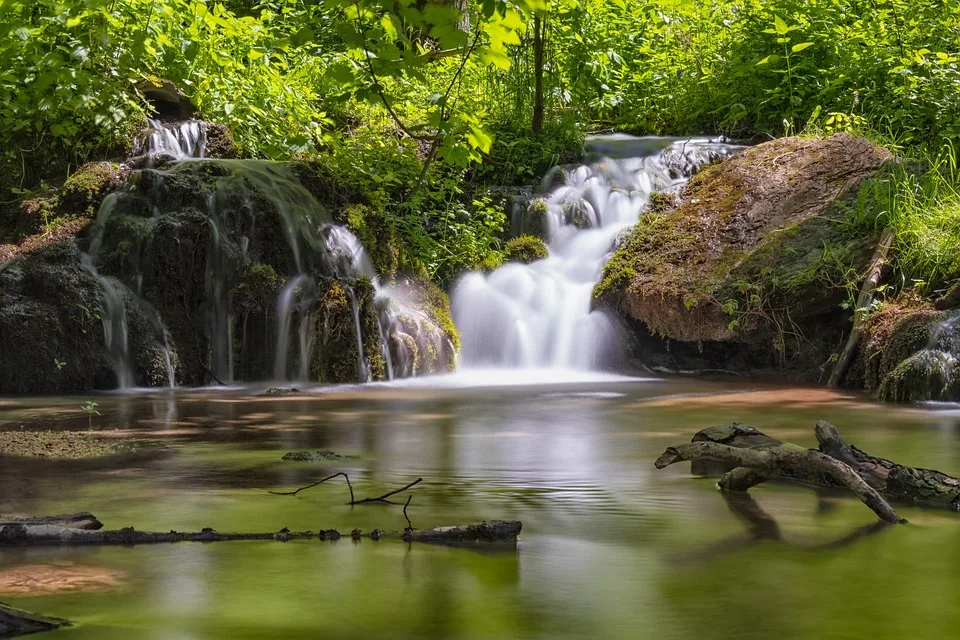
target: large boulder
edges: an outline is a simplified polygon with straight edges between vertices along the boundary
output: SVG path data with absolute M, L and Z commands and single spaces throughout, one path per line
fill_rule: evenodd
M 15 261 L 0 265 L 0 394 L 19 393 L 78 392 L 109 384 L 114 376 L 103 344 L 103 333 L 100 322 L 102 311 L 102 293 L 96 281 L 82 266 L 75 240 L 68 238 L 41 248 Z
M 849 294 L 843 285 L 849 272 L 863 273 L 876 239 L 854 233 L 842 223 L 843 205 L 863 181 L 877 174 L 892 157 L 890 153 L 861 138 L 840 134 L 825 138 L 786 138 L 751 147 L 734 157 L 704 169 L 689 182 L 676 203 L 665 203 L 664 212 L 644 215 L 607 264 L 594 293 L 597 306 L 619 312 L 633 329 L 634 355 L 660 360 L 666 368 L 693 369 L 718 368 L 755 373 L 766 368 L 790 369 L 799 378 L 818 378 L 821 366 L 841 347 L 841 334 L 849 325 L 849 314 L 838 307 Z

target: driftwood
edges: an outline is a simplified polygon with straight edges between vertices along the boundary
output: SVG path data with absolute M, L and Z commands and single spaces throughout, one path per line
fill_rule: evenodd
M 66 620 L 49 617 L 16 609 L 0 602 L 0 638 L 11 638 L 22 635 L 52 630 L 71 624 Z
M 876 289 L 883 277 L 887 264 L 887 257 L 895 236 L 895 231 L 891 228 L 887 228 L 883 232 L 876 250 L 871 260 L 868 272 L 856 302 L 853 325 L 850 335 L 834 367 L 828 382 L 829 387 L 837 387 L 848 369 L 857 346 L 860 342 L 863 331 L 863 321 L 873 301 Z
M 708 428 L 697 433 L 691 443 L 668 448 L 655 463 L 659 469 L 682 460 L 693 460 L 692 472 L 702 475 L 723 475 L 718 483 L 723 491 L 745 491 L 758 483 L 773 479 L 783 479 L 821 486 L 850 489 L 884 521 L 892 523 L 904 522 L 888 502 L 960 510 L 960 479 L 938 471 L 909 467 L 867 454 L 844 441 L 835 426 L 820 420 L 814 429 L 820 445 L 818 449 L 808 449 L 789 443 L 783 443 L 741 423 Z
M 0 526 L 0 547 L 16 545 L 128 545 L 185 542 L 211 542 L 247 540 L 285 541 L 306 539 L 325 540 L 338 540 L 342 535 L 335 529 L 297 532 L 284 528 L 277 532 L 263 533 L 221 533 L 207 527 L 200 532 L 154 532 L 138 531 L 130 527 L 117 530 L 87 530 L 52 524 L 23 524 L 17 523 Z M 407 529 L 403 531 L 373 531 L 366 535 L 374 540 L 386 538 L 401 539 L 411 542 L 446 543 L 515 543 L 523 524 L 518 521 L 486 521 L 478 524 L 437 527 L 425 530 Z M 363 533 L 354 529 L 353 538 L 361 538 Z

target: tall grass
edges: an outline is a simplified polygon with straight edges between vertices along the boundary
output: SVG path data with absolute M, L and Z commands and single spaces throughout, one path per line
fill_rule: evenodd
M 847 221 L 856 230 L 878 231 L 891 226 L 896 232 L 894 247 L 894 264 L 903 286 L 917 288 L 929 294 L 960 277 L 960 165 L 956 146 L 948 143 L 938 150 L 916 152 L 868 183 L 860 192 L 856 205 L 850 209 Z

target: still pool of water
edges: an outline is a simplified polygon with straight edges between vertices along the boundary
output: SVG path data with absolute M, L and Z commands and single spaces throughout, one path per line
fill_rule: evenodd
M 874 529 L 875 516 L 855 500 L 788 486 L 762 486 L 751 492 L 757 503 L 727 503 L 710 480 L 691 477 L 687 463 L 657 472 L 652 463 L 667 445 L 688 440 L 698 428 L 740 419 L 778 438 L 812 446 L 816 419 L 832 420 L 847 440 L 870 452 L 917 466 L 960 472 L 960 415 L 949 410 L 878 406 L 857 395 L 807 388 L 783 388 L 684 381 L 605 379 L 465 388 L 446 383 L 348 388 L 285 396 L 263 396 L 244 389 L 102 396 L 92 430 L 111 436 L 149 439 L 155 446 L 101 460 L 53 461 L 0 457 L 0 512 L 51 513 L 90 510 L 110 528 L 259 531 L 318 529 L 401 529 L 405 524 L 399 506 L 346 506 L 347 488 L 333 481 L 290 498 L 266 491 L 301 486 L 335 471 L 349 472 L 358 496 L 378 495 L 421 476 L 408 512 L 416 527 L 519 518 L 525 525 L 517 549 L 492 551 L 372 541 L 235 542 L 108 548 L 25 548 L 0 550 L 0 601 L 75 621 L 70 629 L 34 636 L 53 639 L 428 638 L 943 638 L 960 636 L 960 516 L 901 508 L 910 525 Z M 4 429 L 88 428 L 81 398 L 0 399 L 0 423 Z M 330 449 L 350 457 L 325 463 L 282 462 L 284 451 Z M 736 514 L 758 511 L 766 512 L 759 526 Z

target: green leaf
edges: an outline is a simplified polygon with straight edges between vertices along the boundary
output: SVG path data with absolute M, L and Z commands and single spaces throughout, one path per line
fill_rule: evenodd
M 806 49 L 814 44 L 813 42 L 805 42 L 803 43 L 799 43 L 792 46 L 791 50 L 795 53 L 802 51 Z
M 774 18 L 774 28 L 777 34 L 781 35 L 785 35 L 789 33 L 790 29 L 787 25 L 785 21 L 778 15 Z

